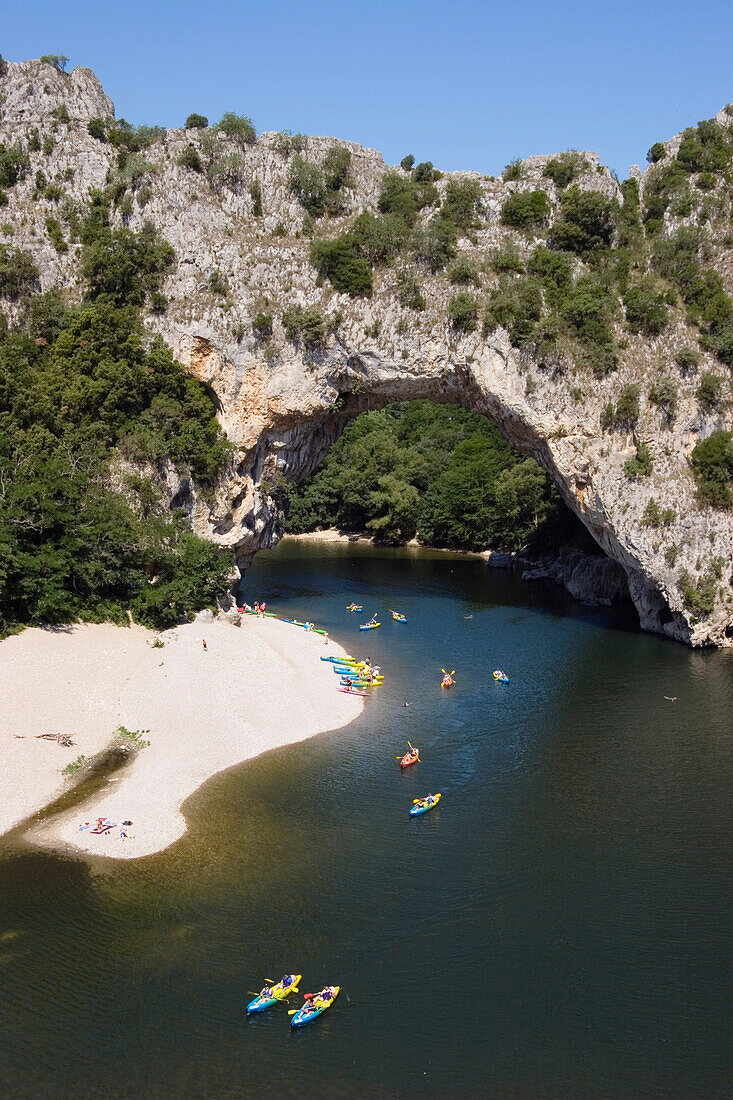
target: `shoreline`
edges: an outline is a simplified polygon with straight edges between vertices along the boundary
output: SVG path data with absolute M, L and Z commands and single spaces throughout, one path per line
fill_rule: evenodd
M 337 528 L 328 528 L 311 532 L 299 533 L 286 533 L 278 542 L 295 541 L 322 543 L 363 544 L 377 548 L 396 549 L 408 549 L 419 550 L 431 553 L 445 554 L 488 561 L 493 554 L 500 553 L 489 549 L 480 551 L 468 551 L 444 547 L 436 547 L 427 545 L 414 538 L 403 543 L 395 544 L 376 542 L 374 536 L 363 534 L 344 532 Z
M 0 717 L 0 787 L 0 836 L 14 831 L 23 839 L 44 847 L 121 859 L 139 858 L 162 851 L 187 832 L 182 803 L 213 775 L 265 752 L 348 724 L 363 711 L 363 699 L 336 691 L 331 665 L 318 658 L 347 652 L 336 643 L 283 622 L 243 615 L 238 625 L 204 616 L 159 635 L 138 627 L 118 627 L 111 624 L 81 624 L 53 631 L 31 628 L 0 642 L 0 684 L 9 703 Z M 62 769 L 81 755 L 91 757 L 108 748 L 119 726 L 138 731 L 149 744 L 108 778 L 101 790 L 69 809 L 44 819 L 43 809 L 74 788 Z M 90 832 L 99 817 L 108 817 L 117 826 L 101 836 Z M 68 734 L 75 742 L 70 748 L 39 736 L 47 732 Z M 125 839 L 121 835 L 121 822 L 132 821 Z M 164 648 L 152 647 L 158 636 Z

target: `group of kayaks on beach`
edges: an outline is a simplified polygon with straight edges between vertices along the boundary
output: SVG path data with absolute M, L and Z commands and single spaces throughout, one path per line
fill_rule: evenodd
M 279 1003 L 285 1002 L 290 995 L 298 992 L 298 986 L 303 975 L 295 974 L 286 974 L 277 982 L 265 978 L 265 985 L 247 1006 L 247 1016 L 259 1013 Z M 292 1017 L 291 1026 L 296 1027 L 307 1023 L 321 1015 L 332 1005 L 340 991 L 340 986 L 326 986 L 318 992 L 306 994 L 303 1005 L 298 1009 L 289 1010 L 288 1014 Z

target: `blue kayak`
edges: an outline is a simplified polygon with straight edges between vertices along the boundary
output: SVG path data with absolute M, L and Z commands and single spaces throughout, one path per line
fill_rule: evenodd
M 348 657 L 326 656 L 321 656 L 321 661 L 337 664 L 351 664 L 356 662 L 355 658 Z
M 302 975 L 293 974 L 286 976 L 277 983 L 270 987 L 270 995 L 260 994 L 247 1004 L 246 1014 L 253 1014 L 261 1012 L 272 1006 L 285 1000 L 290 994 L 299 992 L 297 987 Z M 287 979 L 288 985 L 284 984 Z
M 308 1023 L 325 1012 L 334 1002 L 340 991 L 340 986 L 330 987 L 332 991 L 331 997 L 320 999 L 321 994 L 317 995 L 319 999 L 315 1004 L 312 1000 L 307 1001 L 293 1017 L 291 1026 L 296 1027 Z
M 426 796 L 426 799 L 415 803 L 410 810 L 410 815 L 414 816 L 426 813 L 437 805 L 441 797 L 441 793 L 436 793 L 438 794 Z

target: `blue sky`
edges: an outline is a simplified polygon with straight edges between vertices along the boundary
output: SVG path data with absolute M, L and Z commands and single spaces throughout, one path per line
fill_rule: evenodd
M 206 114 L 213 122 L 227 109 L 250 115 L 259 130 L 281 129 L 346 138 L 379 149 L 391 164 L 409 152 L 445 170 L 470 169 L 496 174 L 513 157 L 573 148 L 593 149 L 624 178 L 631 162 L 643 162 L 648 146 L 713 113 L 733 98 L 733 6 L 728 2 L 656 0 L 602 4 L 577 0 L 515 3 L 431 0 L 360 3 L 227 0 L 115 0 L 2 0 L 0 52 L 11 61 L 53 52 L 67 54 L 73 65 L 92 66 L 115 103 L 117 114 L 135 123 L 180 125 L 191 110 Z

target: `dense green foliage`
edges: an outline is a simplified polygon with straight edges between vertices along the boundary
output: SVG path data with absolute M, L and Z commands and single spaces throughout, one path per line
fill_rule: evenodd
M 38 270 L 30 255 L 23 250 L 6 245 L 0 243 L 0 296 L 13 300 L 31 291 L 38 282 L 39 274 Z
M 216 130 L 238 144 L 243 145 L 253 144 L 257 139 L 256 131 L 251 118 L 231 112 L 226 112 L 215 126 Z
M 588 260 L 598 251 L 610 247 L 615 236 L 617 205 L 599 192 L 583 191 L 578 185 L 574 185 L 562 194 L 561 211 L 552 228 L 552 240 L 554 248 L 572 252 Z
M 501 217 L 502 224 L 524 231 L 529 231 L 540 227 L 546 224 L 551 210 L 550 202 L 545 190 L 527 191 L 516 192 L 508 197 L 502 206 Z
M 353 237 L 348 233 L 331 241 L 318 240 L 312 242 L 310 253 L 312 262 L 322 277 L 328 278 L 336 290 L 357 297 L 372 297 L 372 272 L 368 261 L 358 253 Z
M 331 450 L 321 469 L 290 493 L 289 531 L 305 531 L 334 525 L 350 531 L 370 530 L 383 538 L 401 540 L 417 535 L 429 544 L 479 550 L 487 546 L 518 549 L 556 509 L 557 495 L 536 463 L 515 453 L 492 424 L 480 416 L 457 407 L 416 401 L 364 415 L 351 423 Z
M 31 296 L 37 272 L 5 246 L 0 263 L 0 286 L 20 300 L 22 320 L 14 330 L 0 332 L 0 632 L 24 623 L 68 621 L 77 617 L 124 619 L 127 608 L 143 623 L 167 627 L 215 600 L 225 586 L 230 565 L 214 545 L 194 537 L 186 523 L 166 506 L 156 480 L 138 473 L 122 476 L 124 492 L 110 488 L 110 461 L 113 456 L 155 466 L 169 461 L 204 485 L 211 481 L 229 452 L 204 389 L 188 376 L 159 337 L 151 337 L 142 327 L 138 307 L 158 293 L 161 278 L 172 260 L 172 250 L 149 226 L 139 233 L 109 226 L 109 196 L 94 195 L 82 234 L 82 267 L 87 280 L 86 299 L 68 310 L 57 293 Z
M 699 502 L 721 508 L 729 508 L 733 502 L 731 487 L 733 479 L 733 438 L 730 432 L 719 429 L 706 438 L 698 441 L 693 450 L 690 461 L 697 488 L 697 494 Z
M 142 477 L 128 486 L 127 497 L 108 488 L 108 467 L 112 448 L 133 460 L 160 461 L 169 458 L 204 481 L 213 475 L 228 451 L 201 386 L 190 379 L 160 339 L 145 336 L 133 306 L 116 307 L 108 300 L 91 301 L 67 313 L 53 294 L 32 301 L 24 328 L 0 340 L 0 626 L 6 630 L 14 623 L 69 620 L 78 617 L 121 617 L 128 606 L 140 621 L 164 627 L 212 601 L 225 584 L 228 565 L 211 544 L 201 544 L 180 521 L 165 511 L 154 483 Z
M 192 129 L 204 129 L 208 127 L 208 118 L 204 115 L 197 113 L 191 113 L 186 119 L 184 128 L 187 130 Z
M 478 310 L 478 302 L 473 294 L 463 291 L 452 297 L 449 303 L 448 315 L 453 327 L 457 332 L 468 333 L 475 331 L 477 326 Z
M 545 165 L 543 171 L 543 176 L 552 180 L 560 190 L 564 189 L 585 170 L 589 167 L 584 157 L 574 149 L 563 153 L 558 156 L 549 160 Z
M 348 186 L 351 161 L 351 152 L 343 147 L 334 146 L 327 151 L 322 163 L 318 164 L 307 160 L 298 153 L 293 158 L 289 171 L 288 179 L 289 189 L 310 216 L 317 219 L 325 214 L 339 214 L 343 205 L 342 190 Z

